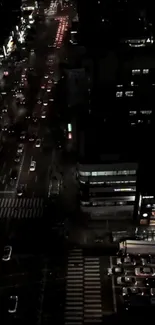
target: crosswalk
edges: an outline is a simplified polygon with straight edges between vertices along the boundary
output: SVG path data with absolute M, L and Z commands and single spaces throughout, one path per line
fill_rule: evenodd
M 12 218 L 16 219 L 27 218 L 41 218 L 43 214 L 44 200 L 41 198 L 14 198 L 16 199 L 8 198 L 0 198 L 0 218 Z
M 66 293 L 65 316 L 65 325 L 72 325 L 93 324 L 102 323 L 102 308 L 101 291 L 100 268 L 100 263 L 99 258 L 89 257 L 84 257 L 82 249 L 75 249 L 70 250 L 68 257 L 67 277 L 66 282 Z
M 84 323 L 91 324 L 101 323 L 102 321 L 102 309 L 101 290 L 100 269 L 100 262 L 98 257 L 85 257 L 84 264 Z

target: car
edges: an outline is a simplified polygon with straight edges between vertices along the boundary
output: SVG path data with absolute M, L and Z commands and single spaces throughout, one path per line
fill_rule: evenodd
M 21 155 L 19 154 L 17 154 L 14 159 L 15 162 L 18 163 L 19 163 L 21 159 Z
M 18 296 L 13 295 L 15 296 L 10 296 L 9 299 L 9 303 L 8 312 L 11 313 L 15 313 L 17 311 L 18 301 Z
M 17 180 L 18 173 L 16 169 L 14 169 L 11 171 L 10 178 L 12 180 Z
M 12 251 L 12 246 L 5 246 L 4 249 L 4 251 L 2 259 L 4 261 L 9 261 L 11 259 Z
M 144 281 L 144 286 L 152 288 L 155 288 L 155 278 L 150 278 L 152 277 L 148 278 L 145 278 Z
M 114 275 L 117 274 L 115 275 L 119 274 L 123 274 L 124 273 L 124 269 L 120 267 L 116 267 L 112 268 L 108 268 L 107 271 L 108 271 L 107 274 L 110 275 Z
M 6 132 L 8 129 L 8 124 L 4 124 L 2 127 L 2 131 Z
M 131 277 L 126 276 L 124 277 L 117 277 L 117 284 L 120 285 L 126 284 L 127 285 L 131 284 L 134 285 L 132 284 L 136 285 L 137 283 L 136 279 L 135 278 L 131 276 Z
M 36 134 L 31 134 L 29 137 L 29 141 L 32 142 L 34 141 L 36 136 L 34 135 Z
M 21 140 L 24 140 L 26 137 L 26 131 L 22 131 L 20 137 Z
M 5 107 L 2 108 L 2 113 L 7 113 L 7 108 Z
M 45 77 L 43 78 L 48 79 L 49 76 L 47 74 L 43 76 Z
M 19 185 L 17 189 L 17 196 L 20 197 L 22 196 L 24 192 L 24 187 L 25 189 L 24 185 Z
M 31 171 L 35 171 L 36 167 L 36 161 L 31 161 L 30 167 L 29 170 Z
M 21 142 L 18 146 L 17 151 L 17 153 L 23 153 L 24 149 L 24 146 Z
M 41 139 L 37 139 L 35 145 L 36 148 L 39 148 L 41 145 Z
M 120 257 L 116 259 L 116 264 L 118 265 L 125 264 L 129 264 L 136 265 L 136 260 L 131 258 L 130 256 L 127 256 L 122 258 Z
M 137 267 L 139 268 L 135 268 L 135 275 L 138 276 L 148 276 L 146 277 L 151 276 L 155 276 L 155 268 L 147 267 L 142 268 L 144 267 Z
M 140 288 L 136 287 L 123 287 L 122 290 L 122 296 L 131 295 L 133 294 L 138 295 L 144 295 L 144 291 Z
M 43 110 L 41 114 L 41 118 L 44 119 L 46 118 L 46 111 Z

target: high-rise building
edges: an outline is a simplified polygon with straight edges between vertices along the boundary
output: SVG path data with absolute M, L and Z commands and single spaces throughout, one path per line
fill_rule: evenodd
M 155 35 L 154 22 L 151 10 L 151 5 L 133 1 L 106 1 L 94 0 L 89 3 L 79 0 L 77 4 L 79 21 L 78 31 L 79 35 L 79 44 L 86 48 L 86 55 L 92 62 L 92 87 L 88 87 L 89 100 L 85 110 L 78 114 L 77 121 L 77 145 L 79 157 L 79 163 L 80 201 L 82 210 L 89 212 L 95 211 L 95 214 L 101 213 L 103 218 L 107 218 L 129 215 L 135 217 L 138 199 L 139 195 L 144 196 L 151 196 L 149 186 L 144 182 L 144 189 L 140 188 L 143 182 L 139 182 L 147 171 L 141 168 L 146 160 L 146 151 L 151 152 L 153 144 L 154 123 L 155 112 L 152 105 L 155 97 L 155 60 L 154 51 Z M 146 218 L 146 211 L 142 214 L 142 219 Z M 135 174 L 131 174 L 134 169 Z M 134 164 L 134 168 L 130 167 Z

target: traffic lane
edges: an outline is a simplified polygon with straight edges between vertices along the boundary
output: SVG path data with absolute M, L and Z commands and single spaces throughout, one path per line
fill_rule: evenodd
M 27 144 L 25 144 L 25 157 L 22 168 L 19 180 L 19 184 L 28 184 L 29 180 L 30 170 L 29 171 L 31 162 L 33 159 L 33 144 L 29 143 Z
M 4 262 L 3 260 L 1 263 L 1 267 L 0 272 L 1 276 L 5 278 L 6 277 L 18 276 L 18 274 L 22 274 L 26 273 L 35 274 L 37 269 L 37 273 L 38 271 L 43 269 L 43 257 L 37 254 L 35 256 L 35 252 L 30 253 L 28 254 L 21 251 L 22 252 L 19 252 L 19 248 L 17 247 L 17 243 L 15 243 L 11 246 L 13 246 L 13 253 L 10 261 Z
M 22 287 L 9 288 L 5 290 L 6 291 L 1 293 L 1 306 L 3 307 L 1 310 L 3 316 L 1 320 L 4 321 L 4 324 L 12 324 L 10 325 L 17 324 L 27 324 L 27 320 L 28 321 L 34 322 L 32 323 L 35 324 L 37 311 L 38 299 L 39 294 L 40 290 L 40 285 L 32 285 L 32 283 L 30 287 L 29 283 L 27 286 Z M 9 314 L 8 311 L 8 299 L 11 295 L 14 295 L 18 296 L 18 300 L 17 311 L 15 315 Z
M 7 183 L 8 185 L 10 181 L 10 174 L 14 166 L 14 161 L 16 154 L 16 147 L 15 143 L 12 143 L 12 146 L 10 143 L 9 147 L 6 143 L 6 145 L 1 153 L 0 166 L 0 189 L 2 192 L 5 188 Z
M 27 189 L 28 193 L 32 193 L 33 195 L 38 196 L 43 195 L 41 196 L 46 196 L 48 191 L 49 176 L 49 172 L 51 163 L 51 158 L 52 156 L 50 152 L 48 155 L 43 155 L 43 153 L 42 148 L 34 148 L 34 152 L 33 155 L 34 159 L 36 162 L 36 170 L 35 172 L 31 172 L 32 176 L 30 178 L 30 173 L 29 176 L 27 184 Z M 36 149 L 41 149 L 39 150 Z
M 10 274 L 5 276 L 2 276 L 0 280 L 0 289 L 6 289 L 18 287 L 23 286 L 30 285 L 30 283 L 32 284 L 36 284 L 41 282 L 42 276 L 42 271 L 40 270 L 38 271 L 36 270 L 32 273 L 26 272 Z

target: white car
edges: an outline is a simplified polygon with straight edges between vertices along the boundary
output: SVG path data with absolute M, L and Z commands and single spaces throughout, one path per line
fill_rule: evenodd
M 2 259 L 4 261 L 9 261 L 11 259 L 12 251 L 12 246 L 5 246 L 4 249 L 4 253 Z
M 42 111 L 41 116 L 42 119 L 45 119 L 46 117 L 46 111 Z
M 131 276 L 130 277 L 124 276 L 126 277 L 117 277 L 117 284 L 120 285 L 126 284 L 131 285 L 131 284 L 134 285 L 132 284 L 136 285 L 137 283 L 136 279 L 135 278 Z
M 150 276 L 153 277 L 151 276 L 155 276 L 155 268 L 145 267 L 137 267 L 139 268 L 135 268 L 135 275 L 140 276 L 145 276 L 143 277 L 148 276 L 146 277 Z
M 23 153 L 24 149 L 24 145 L 23 144 L 19 144 L 17 149 L 17 153 Z
M 122 290 L 122 296 L 130 295 L 134 295 L 132 294 L 137 295 L 144 295 L 144 291 L 140 288 L 136 287 L 123 287 Z
M 41 145 L 41 139 L 37 139 L 35 145 L 36 148 L 39 148 Z
M 30 168 L 29 170 L 31 171 L 35 171 L 36 167 L 36 161 L 31 161 Z
M 10 296 L 9 299 L 9 305 L 8 312 L 11 313 L 15 313 L 17 310 L 18 300 L 18 296 Z

